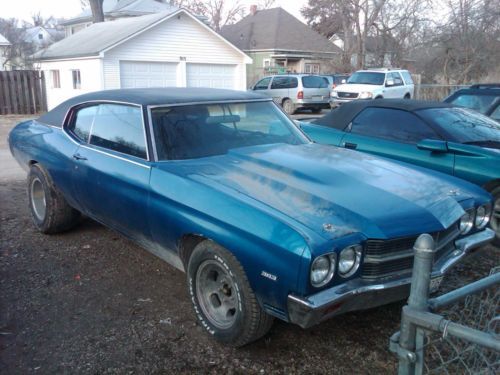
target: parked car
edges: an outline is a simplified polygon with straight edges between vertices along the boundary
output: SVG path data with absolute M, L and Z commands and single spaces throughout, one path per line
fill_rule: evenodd
M 330 90 L 332 90 L 338 86 L 339 85 L 346 83 L 348 78 L 349 78 L 349 74 L 330 74 L 328 75 L 323 75 L 328 81 Z
M 483 187 L 494 196 L 494 212 L 491 225 L 496 230 L 496 243 L 500 245 L 500 124 L 474 111 L 449 104 L 436 102 L 396 100 L 356 101 L 344 105 L 310 124 L 302 123 L 301 127 L 312 139 L 318 142 L 353 149 L 418 165 L 462 178 Z
M 444 102 L 449 103 L 468 108 L 473 109 L 500 122 L 500 84 L 476 84 L 464 89 L 459 89 L 446 98 Z
M 360 99 L 404 98 L 405 99 L 411 99 L 414 95 L 414 84 L 410 74 L 407 70 L 381 69 L 371 69 L 369 70 L 361 70 L 356 72 L 349 77 L 346 83 L 338 86 L 331 93 L 331 106 L 335 107 L 341 104 Z
M 306 328 L 344 312 L 382 305 L 408 296 L 413 258 L 412 244 L 421 232 L 431 233 L 436 241 L 437 250 L 433 271 L 433 285 L 438 285 L 444 273 L 471 250 L 490 241 L 495 235 L 486 226 L 490 217 L 491 196 L 479 187 L 453 177 L 348 150 L 312 143 L 269 97 L 237 91 L 196 88 L 110 90 L 86 94 L 70 99 L 39 118 L 19 124 L 10 133 L 9 142 L 12 154 L 28 172 L 28 200 L 34 224 L 42 233 L 57 233 L 74 227 L 81 213 L 122 233 L 153 253 L 187 274 L 188 289 L 197 318 L 210 334 L 221 341 L 239 347 L 267 333 L 275 316 Z M 168 293 L 169 285 L 158 285 L 163 289 Z
M 296 110 L 305 108 L 311 109 L 313 113 L 317 113 L 321 112 L 322 108 L 329 108 L 329 104 L 330 90 L 328 86 L 328 82 L 323 76 L 304 74 L 288 74 L 282 75 L 268 76 L 258 81 L 251 89 L 272 98 L 278 104 L 282 106 L 286 113 L 293 114 Z

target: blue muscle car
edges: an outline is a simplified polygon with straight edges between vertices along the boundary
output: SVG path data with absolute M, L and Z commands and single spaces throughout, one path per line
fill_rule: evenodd
M 413 258 L 412 246 L 417 236 L 425 232 L 433 235 L 437 245 L 433 276 L 438 279 L 470 250 L 491 241 L 495 234 L 487 226 L 491 210 L 491 196 L 479 187 L 440 173 L 411 167 L 353 151 L 312 143 L 271 100 L 252 93 L 225 90 L 169 88 L 101 91 L 72 98 L 38 119 L 19 124 L 11 131 L 9 139 L 12 154 L 28 172 L 28 196 L 34 224 L 42 233 L 55 233 L 70 229 L 82 213 L 122 233 L 187 274 L 188 289 L 198 318 L 207 331 L 221 341 L 238 347 L 265 335 L 275 317 L 307 327 L 344 312 L 369 308 L 405 298 L 408 294 Z

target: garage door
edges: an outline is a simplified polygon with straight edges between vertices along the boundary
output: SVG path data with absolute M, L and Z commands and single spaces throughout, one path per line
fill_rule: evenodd
M 120 80 L 122 88 L 137 88 L 160 87 L 175 87 L 177 82 L 177 63 L 144 62 L 122 61 L 120 63 Z
M 216 88 L 235 89 L 236 65 L 210 64 L 201 64 L 187 63 L 187 87 L 203 87 Z

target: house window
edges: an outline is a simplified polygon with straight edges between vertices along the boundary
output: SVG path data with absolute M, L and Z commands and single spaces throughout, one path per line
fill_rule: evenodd
M 59 70 L 51 70 L 50 72 L 52 84 L 52 88 L 60 88 L 60 75 Z
M 305 66 L 305 73 L 312 74 L 319 74 L 320 70 L 320 66 L 321 65 L 317 64 L 306 63 Z
M 43 39 L 43 34 L 39 33 L 38 35 L 38 39 L 41 40 Z
M 263 59 L 263 67 L 265 68 L 269 68 L 271 65 L 271 60 L 269 59 Z
M 72 77 L 73 89 L 80 89 L 81 87 L 81 79 L 80 70 L 72 70 Z

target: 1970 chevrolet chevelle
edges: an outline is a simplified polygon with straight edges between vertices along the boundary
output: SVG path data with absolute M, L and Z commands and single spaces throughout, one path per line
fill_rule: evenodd
M 446 175 L 348 150 L 312 143 L 272 101 L 255 94 L 227 90 L 171 88 L 102 91 L 73 98 L 37 119 L 19 124 L 10 132 L 9 141 L 12 154 L 29 173 L 27 187 L 33 222 L 42 233 L 55 233 L 70 229 L 82 213 L 122 233 L 187 274 L 189 292 L 197 317 L 208 332 L 221 341 L 238 347 L 265 335 L 275 317 L 307 327 L 344 312 L 372 307 L 402 299 L 408 295 L 413 257 L 412 246 L 417 236 L 427 231 L 437 241 L 433 277 L 436 285 L 447 270 L 471 250 L 490 241 L 495 235 L 487 226 L 491 210 L 491 196 L 479 187 Z

